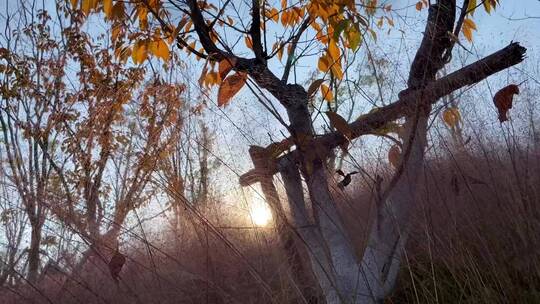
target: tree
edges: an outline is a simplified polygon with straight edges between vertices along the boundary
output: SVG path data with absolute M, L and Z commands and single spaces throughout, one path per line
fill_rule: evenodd
M 30 245 L 28 249 L 28 281 L 33 282 L 37 281 L 40 264 L 40 247 L 43 227 L 47 212 L 46 204 L 50 196 L 50 178 L 52 171 L 51 163 L 45 156 L 53 147 L 48 144 L 54 141 L 57 135 L 50 123 L 49 111 L 57 107 L 61 98 L 61 84 L 58 80 L 64 76 L 62 66 L 65 54 L 54 49 L 55 44 L 50 35 L 48 24 L 50 17 L 46 12 L 41 11 L 35 20 L 26 23 L 6 42 L 6 48 L 0 48 L 0 57 L 3 61 L 2 68 L 2 88 L 0 94 L 2 101 L 0 113 L 1 144 L 5 152 L 7 167 L 4 171 L 17 193 L 28 218 L 31 230 Z
M 302 279 L 313 277 L 327 303 L 372 303 L 382 301 L 392 289 L 400 266 L 401 250 L 406 243 L 410 214 L 414 212 L 416 191 L 423 164 L 428 121 L 432 105 L 441 98 L 460 88 L 476 83 L 523 60 L 526 49 L 515 43 L 479 61 L 438 79 L 438 72 L 452 59 L 452 50 L 459 40 L 460 32 L 470 41 L 476 27 L 471 15 L 481 4 L 488 12 L 495 8 L 499 1 L 487 0 L 479 4 L 475 1 L 438 0 L 433 4 L 424 0 L 417 2 L 416 9 L 428 8 L 428 15 L 423 38 L 410 69 L 406 90 L 401 91 L 397 101 L 348 123 L 340 115 L 329 113 L 329 120 L 335 131 L 320 135 L 314 129 L 309 109 L 310 99 L 319 89 L 324 99 L 331 102 L 347 70 L 348 53 L 357 51 L 363 40 L 377 37 L 370 25 L 374 22 L 393 24 L 391 5 L 382 5 L 375 1 L 329 1 L 319 0 L 292 2 L 283 0 L 277 8 L 271 2 L 254 0 L 245 5 L 226 0 L 217 6 L 210 2 L 193 0 L 177 1 L 142 0 L 133 2 L 84 0 L 79 4 L 84 13 L 103 11 L 112 28 L 111 39 L 120 61 L 127 61 L 129 54 L 136 65 L 153 55 L 166 61 L 170 56 L 168 44 L 175 42 L 178 47 L 206 61 L 201 77 L 201 86 L 219 85 L 218 105 L 227 105 L 235 94 L 246 84 L 256 83 L 254 90 L 267 90 L 287 112 L 287 119 L 280 117 L 271 101 L 258 95 L 258 99 L 290 133 L 287 139 L 264 148 L 251 147 L 255 169 L 243 176 L 240 181 L 243 186 L 261 182 L 267 200 L 273 209 L 284 249 L 309 267 L 293 267 L 296 284 L 301 287 L 306 285 Z M 361 257 L 356 256 L 330 191 L 327 161 L 337 147 L 346 148 L 349 142 L 363 135 L 373 133 L 399 119 L 404 119 L 403 147 L 395 175 L 379 197 L 377 214 L 373 220 L 368 245 Z M 314 50 L 318 53 L 318 68 L 325 76 L 306 89 L 295 83 L 288 83 L 296 64 Z M 273 175 L 279 172 L 284 181 L 291 212 L 290 216 L 285 214 L 273 186 Z M 302 190 L 302 177 L 305 182 L 313 208 L 315 223 L 311 224 Z M 281 77 L 271 70 L 269 63 L 274 58 L 280 60 L 287 53 Z M 315 303 L 319 297 L 311 297 L 309 288 L 300 288 L 302 299 Z M 127 18 L 131 10 L 138 12 L 133 18 Z M 293 152 L 285 153 L 293 146 L 297 148 Z M 250 57 L 243 56 L 249 48 Z
M 2 155 L 7 157 L 2 165 L 3 173 L 14 187 L 29 220 L 31 229 L 31 241 L 28 253 L 28 281 L 33 283 L 37 280 L 40 268 L 41 230 L 46 221 L 46 214 L 51 214 L 89 245 L 79 265 L 83 265 L 91 255 L 96 255 L 102 259 L 116 247 L 117 239 L 130 212 L 147 203 L 154 193 L 149 180 L 157 170 L 159 162 L 167 157 L 172 145 L 179 139 L 183 117 L 181 112 L 183 85 L 163 80 L 159 76 L 147 77 L 146 70 L 140 67 L 127 67 L 118 62 L 113 62 L 114 54 L 110 48 L 82 32 L 82 15 L 79 11 L 68 14 L 58 1 L 58 13 L 61 29 L 56 33 L 48 12 L 40 9 L 35 18 L 26 18 L 26 13 L 35 14 L 33 7 L 22 11 L 20 19 L 33 22 L 18 30 L 0 51 L 2 83 L 0 117 Z

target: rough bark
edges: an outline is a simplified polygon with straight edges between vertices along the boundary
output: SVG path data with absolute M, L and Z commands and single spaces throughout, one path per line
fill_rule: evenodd
M 42 223 L 36 223 L 31 225 L 31 235 L 30 246 L 28 250 L 28 281 L 34 284 L 37 280 L 39 272 L 40 260 L 40 251 Z
M 301 298 L 308 303 L 319 303 L 322 299 L 322 291 L 319 287 L 309 262 L 309 253 L 304 249 L 300 239 L 295 234 L 294 227 L 289 223 L 281 202 L 276 188 L 273 182 L 273 178 L 272 174 L 267 174 L 268 170 L 269 158 L 265 149 L 261 147 L 251 146 L 249 150 L 253 164 L 260 173 L 258 179 L 260 183 L 262 191 L 266 201 L 271 208 L 273 218 L 276 224 L 276 230 L 282 247 L 288 259 L 289 268 L 294 282 L 299 291 Z
M 299 235 L 308 252 L 312 267 L 324 296 L 326 303 L 334 303 L 339 302 L 339 298 L 334 286 L 335 286 L 336 276 L 329 257 L 328 248 L 324 242 L 320 231 L 309 215 L 304 196 L 300 173 L 295 163 L 288 159 L 284 159 L 279 165 L 279 169 L 285 188 L 288 200 L 289 214 L 288 218 Z

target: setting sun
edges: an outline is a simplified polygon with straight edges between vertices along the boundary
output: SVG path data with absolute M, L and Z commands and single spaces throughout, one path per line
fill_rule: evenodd
M 269 209 L 266 205 L 259 205 L 252 207 L 250 213 L 251 219 L 255 225 L 262 227 L 267 225 L 271 220 L 272 219 L 272 215 Z

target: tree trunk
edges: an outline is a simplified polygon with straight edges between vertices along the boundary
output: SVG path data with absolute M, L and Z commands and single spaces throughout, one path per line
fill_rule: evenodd
M 288 200 L 290 215 L 289 221 L 300 236 L 307 249 L 311 263 L 319 285 L 322 290 L 326 303 L 335 303 L 339 302 L 339 298 L 335 288 L 336 276 L 329 257 L 328 248 L 324 242 L 319 229 L 310 218 L 304 198 L 304 194 L 299 171 L 296 165 L 292 160 L 284 159 L 279 165 L 279 169 L 285 188 Z
M 408 138 L 415 138 L 410 142 L 405 142 L 404 151 L 410 150 L 408 158 L 404 164 L 402 174 L 388 194 L 388 198 L 382 202 L 378 202 L 377 217 L 373 222 L 367 244 L 361 264 L 361 271 L 365 279 L 360 286 L 360 293 L 370 293 L 371 297 L 365 297 L 360 303 L 380 303 L 392 290 L 396 280 L 401 260 L 401 251 L 407 240 L 410 214 L 415 209 L 416 201 L 415 195 L 418 187 L 418 177 L 422 176 L 424 155 L 426 140 L 428 115 L 420 115 L 415 129 L 414 117 L 407 118 L 405 126 Z
M 335 202 L 330 193 L 328 182 L 327 171 L 324 163 L 321 162 L 319 165 L 315 166 L 309 180 L 307 181 L 307 185 L 313 208 L 314 215 L 319 227 L 322 238 L 328 248 L 329 257 L 335 273 L 335 288 L 340 302 L 349 303 L 355 303 L 356 299 L 363 295 L 357 294 L 360 275 L 357 259 L 354 248 L 348 236 L 339 213 Z
M 253 163 L 259 172 L 258 177 L 265 200 L 270 205 L 277 232 L 280 242 L 289 262 L 288 264 L 291 272 L 292 278 L 300 296 L 306 303 L 318 303 L 323 299 L 322 291 L 319 287 L 311 266 L 309 262 L 309 255 L 293 229 L 295 229 L 288 220 L 286 213 L 279 198 L 279 195 L 273 181 L 273 176 L 270 170 L 268 169 L 270 157 L 265 149 L 257 146 L 251 146 L 249 152 Z
M 41 236 L 42 224 L 39 222 L 35 223 L 32 223 L 31 232 L 31 239 L 30 246 L 28 252 L 28 280 L 30 283 L 34 283 L 37 281 L 39 269 L 40 259 L 40 250 Z

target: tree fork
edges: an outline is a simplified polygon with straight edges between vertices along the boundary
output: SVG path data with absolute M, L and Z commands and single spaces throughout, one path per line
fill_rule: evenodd
M 349 124 L 349 126 L 352 131 L 352 139 L 354 139 L 371 132 L 382 126 L 388 122 L 402 117 L 414 113 L 417 101 L 421 99 L 428 100 L 434 103 L 440 98 L 450 93 L 466 86 L 474 84 L 496 73 L 522 62 L 526 52 L 526 48 L 522 47 L 519 43 L 515 42 L 502 49 L 480 60 L 435 81 L 428 83 L 424 88 L 413 90 L 408 89 L 401 92 L 397 101 L 387 106 L 381 108 L 377 111 L 366 115 Z M 347 141 L 339 132 L 333 132 L 314 138 L 314 144 L 328 150 L 332 149 Z M 253 183 L 255 177 L 258 173 L 254 169 L 240 176 L 240 185 L 247 186 Z M 284 157 L 282 156 L 273 161 L 279 163 Z M 278 173 L 274 165 L 272 168 L 274 174 Z M 297 151 L 292 153 L 297 157 Z

